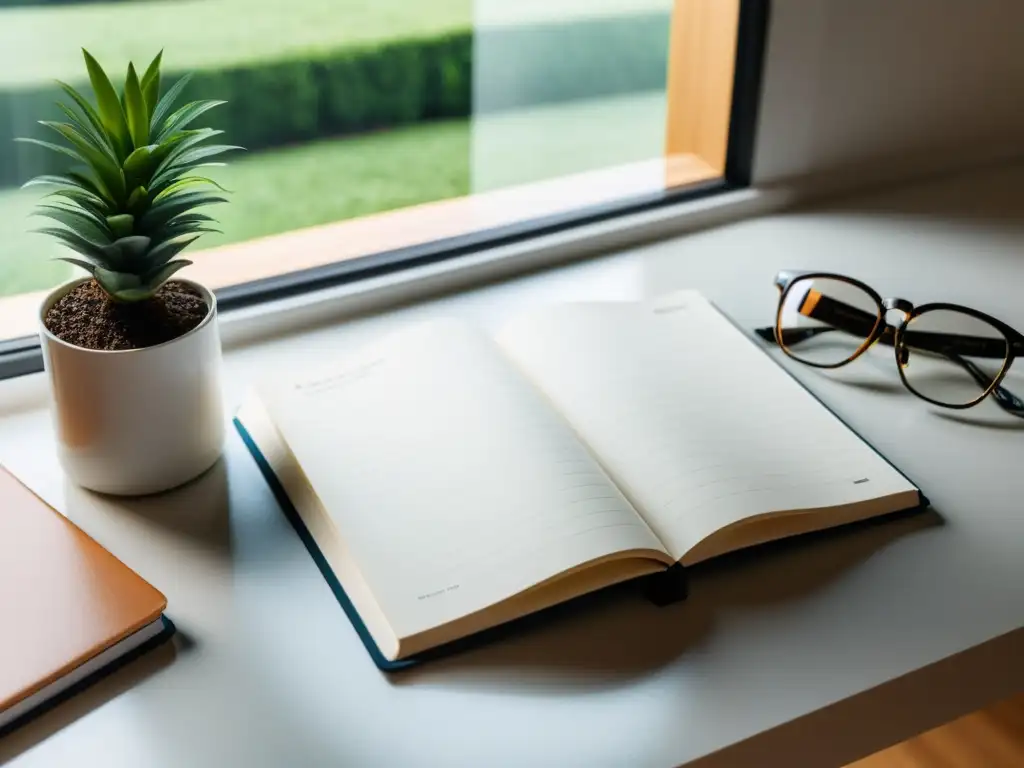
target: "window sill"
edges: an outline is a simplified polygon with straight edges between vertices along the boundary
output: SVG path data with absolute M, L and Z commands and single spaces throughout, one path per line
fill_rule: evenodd
M 721 175 L 696 155 L 680 155 L 629 164 L 530 184 L 421 205 L 191 253 L 194 264 L 183 274 L 214 289 L 218 289 L 276 277 L 289 273 L 344 262 L 375 254 L 544 218 L 716 179 Z M 36 311 L 47 290 L 0 298 L 0 329 L 6 339 L 33 335 L 36 331 Z
M 196 253 L 189 276 L 215 289 L 279 276 L 284 273 L 314 268 L 371 255 L 567 213 L 628 198 L 715 179 L 721 175 L 694 155 L 684 155 L 642 162 L 421 205 L 310 228 Z

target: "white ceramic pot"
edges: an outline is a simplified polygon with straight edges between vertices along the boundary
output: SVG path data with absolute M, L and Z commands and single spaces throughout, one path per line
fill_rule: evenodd
M 52 292 L 41 305 L 39 321 L 44 363 L 52 397 L 52 408 L 61 463 L 70 478 L 81 486 L 107 494 L 140 495 L 163 491 L 187 482 L 211 467 L 221 454 L 224 438 L 224 421 L 220 381 L 221 353 L 215 296 L 201 284 L 182 280 L 200 291 L 210 310 L 200 325 L 177 339 L 150 348 L 122 351 L 101 351 L 86 349 L 62 341 L 47 330 L 42 319 L 56 301 L 88 277 L 69 282 Z

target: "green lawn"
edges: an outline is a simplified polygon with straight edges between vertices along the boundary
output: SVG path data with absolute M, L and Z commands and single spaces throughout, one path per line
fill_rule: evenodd
M 664 140 L 665 100 L 660 91 L 558 105 L 549 105 L 475 119 L 420 124 L 378 133 L 333 139 L 290 148 L 236 155 L 229 168 L 219 169 L 218 180 L 234 192 L 231 203 L 210 210 L 219 218 L 224 235 L 206 235 L 196 246 L 207 248 L 431 201 L 660 156 Z M 50 260 L 61 248 L 45 237 L 27 233 L 37 222 L 28 217 L 38 194 L 31 191 L 0 190 L 0 295 L 48 288 L 71 274 L 72 267 Z
M 231 203 L 214 209 L 225 235 L 211 235 L 202 242 L 205 248 L 456 196 L 469 194 L 469 124 L 464 120 L 426 124 L 356 137 L 318 142 L 299 147 L 264 152 L 247 159 L 238 154 L 238 160 L 221 172 L 216 179 L 234 192 Z
M 217 179 L 234 192 L 231 203 L 211 210 L 220 220 L 224 235 L 207 235 L 195 245 L 204 248 L 469 193 L 470 132 L 467 120 L 421 125 L 364 136 L 327 141 L 247 156 L 240 154 L 230 167 L 222 170 Z M 1 191 L 0 202 L 0 296 L 48 288 L 73 274 L 72 266 L 50 260 L 62 250 L 48 238 L 26 232 L 40 221 L 28 217 L 38 196 L 29 191 Z
M 266 60 L 342 47 L 468 29 L 477 26 L 513 25 L 671 11 L 672 0 L 491 0 L 482 3 L 472 0 L 136 0 L 82 4 L 0 8 L 0 87 L 48 82 L 53 79 L 84 80 L 79 48 L 86 47 L 109 69 L 121 70 L 130 59 L 148 61 L 159 49 L 166 49 L 166 67 L 179 71 Z
M 0 9 L 0 87 L 45 82 L 55 78 L 81 80 L 83 71 L 80 48 L 87 47 L 108 69 L 121 69 L 130 59 L 148 61 L 159 49 L 166 49 L 165 67 L 174 71 L 204 68 L 255 60 L 272 60 L 286 55 L 415 36 L 430 36 L 439 32 L 471 28 L 474 0 L 139 0 L 132 2 L 109 2 Z

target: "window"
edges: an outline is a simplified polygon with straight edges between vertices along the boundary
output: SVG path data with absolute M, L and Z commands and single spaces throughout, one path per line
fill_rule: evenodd
M 40 135 L 34 121 L 53 115 L 54 79 L 84 84 L 80 47 L 87 47 L 109 71 L 121 71 L 129 58 L 145 62 L 162 48 L 169 83 L 176 72 L 195 71 L 190 94 L 228 100 L 205 121 L 248 150 L 219 173 L 218 180 L 234 192 L 231 203 L 216 210 L 224 235 L 208 235 L 188 252 L 196 264 L 185 274 L 217 288 L 226 304 L 259 301 L 287 283 L 289 290 L 359 276 L 365 269 L 399 268 L 409 259 L 440 258 L 470 247 L 746 183 L 767 3 L 758 0 L 307 0 L 0 0 L 0 339 L 33 334 L 37 302 L 48 289 L 73 276 L 75 267 L 51 259 L 59 245 L 27 231 L 38 192 L 18 189 L 23 181 L 48 169 L 48 152 L 11 141 L 15 136 Z M 32 341 L 14 346 L 31 354 Z

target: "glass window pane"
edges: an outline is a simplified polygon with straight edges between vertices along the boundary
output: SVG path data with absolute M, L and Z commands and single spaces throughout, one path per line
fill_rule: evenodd
M 37 174 L 64 171 L 60 156 L 12 140 L 24 136 L 49 139 L 37 120 L 63 118 L 53 103 L 63 96 L 53 80 L 70 82 L 92 98 L 80 50 L 87 47 L 120 86 L 129 60 L 142 69 L 160 49 L 164 51 L 164 89 L 186 71 L 194 74 L 186 99 L 221 98 L 229 103 L 201 117 L 196 125 L 223 129 L 225 142 L 247 147 L 224 168 L 209 168 L 209 176 L 232 191 L 230 204 L 211 210 L 224 234 L 205 234 L 186 254 L 196 262 L 183 274 L 219 288 L 307 268 L 461 236 L 591 212 L 597 206 L 658 198 L 681 186 L 720 177 L 723 169 L 703 157 L 698 145 L 667 153 L 671 100 L 686 101 L 704 74 L 690 75 L 675 97 L 669 90 L 669 72 L 694 58 L 675 41 L 702 37 L 695 18 L 716 18 L 732 30 L 715 55 L 732 67 L 739 0 L 328 0 L 0 0 L 0 338 L 33 331 L 30 308 L 39 294 L 76 275 L 77 268 L 52 258 L 67 252 L 53 239 L 28 232 L 40 222 L 29 217 L 42 193 L 18 187 Z M 720 111 L 725 126 L 731 101 L 731 79 L 724 82 Z

